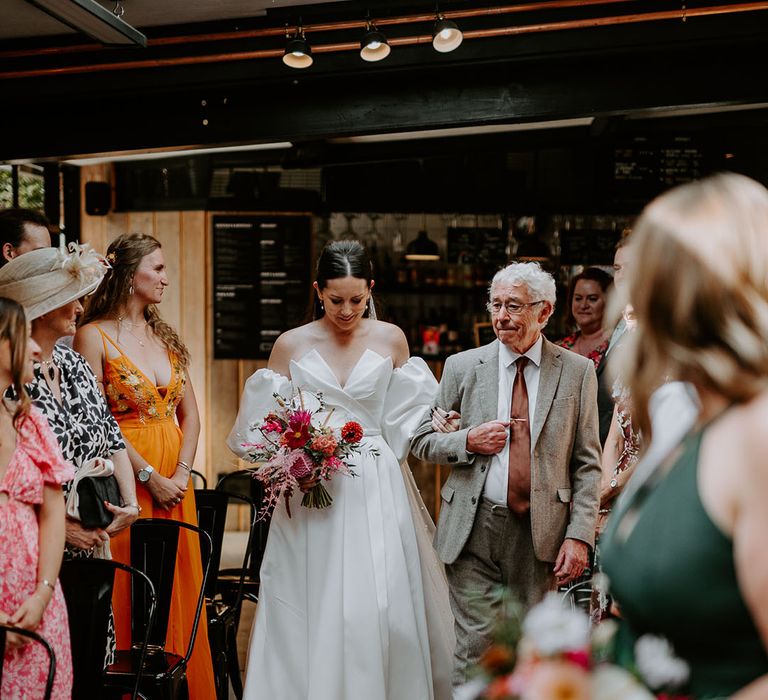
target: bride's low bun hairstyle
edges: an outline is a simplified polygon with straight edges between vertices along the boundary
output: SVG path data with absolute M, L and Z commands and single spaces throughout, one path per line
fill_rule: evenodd
M 351 277 L 365 280 L 368 288 L 370 289 L 372 278 L 372 263 L 366 248 L 357 241 L 349 240 L 329 242 L 323 249 L 318 259 L 315 278 L 318 288 L 322 290 L 326 287 L 329 280 Z M 316 294 L 313 301 L 313 309 L 312 318 L 316 320 L 322 317 L 325 312 Z M 364 317 L 376 318 L 374 303 L 371 295 Z

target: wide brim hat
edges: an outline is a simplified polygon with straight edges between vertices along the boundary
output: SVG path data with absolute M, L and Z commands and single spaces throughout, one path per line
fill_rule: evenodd
M 106 259 L 97 253 L 87 244 L 70 243 L 68 247 L 38 249 L 18 256 L 0 268 L 0 296 L 13 299 L 24 307 L 27 320 L 33 320 L 95 291 L 110 266 Z

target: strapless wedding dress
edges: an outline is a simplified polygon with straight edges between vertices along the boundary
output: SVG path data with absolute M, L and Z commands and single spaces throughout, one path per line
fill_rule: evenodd
M 333 407 L 332 423 L 337 426 L 350 419 L 358 420 L 365 432 L 362 452 L 350 460 L 356 477 L 338 475 L 326 485 L 334 501 L 328 509 L 317 510 L 300 507 L 301 492 L 292 496 L 290 519 L 282 501 L 273 516 L 261 572 L 261 593 L 250 645 L 244 697 L 248 700 L 449 700 L 454 636 L 444 572 L 431 546 L 432 526 L 405 462 L 410 438 L 434 399 L 437 383 L 425 363 L 416 357 L 394 370 L 390 359 L 367 348 L 342 388 L 326 361 L 315 349 L 290 366 L 291 380 L 270 370 L 259 370 L 247 380 L 237 422 L 228 439 L 229 447 L 242 456 L 244 442 L 258 441 L 260 434 L 249 429 L 274 408 L 274 392 L 289 398 L 299 388 L 322 394 L 328 408 Z

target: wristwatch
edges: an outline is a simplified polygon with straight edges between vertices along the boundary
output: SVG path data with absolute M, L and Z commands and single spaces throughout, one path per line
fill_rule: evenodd
M 154 468 L 150 465 L 146 466 L 148 467 L 142 469 L 138 471 L 137 476 L 138 481 L 142 483 L 146 483 L 150 480 L 151 475 L 154 471 Z

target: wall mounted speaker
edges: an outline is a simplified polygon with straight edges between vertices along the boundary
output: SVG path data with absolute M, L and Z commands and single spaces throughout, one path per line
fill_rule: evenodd
M 103 216 L 109 213 L 111 201 L 111 185 L 107 182 L 92 181 L 85 184 L 85 209 L 87 214 L 93 216 Z

